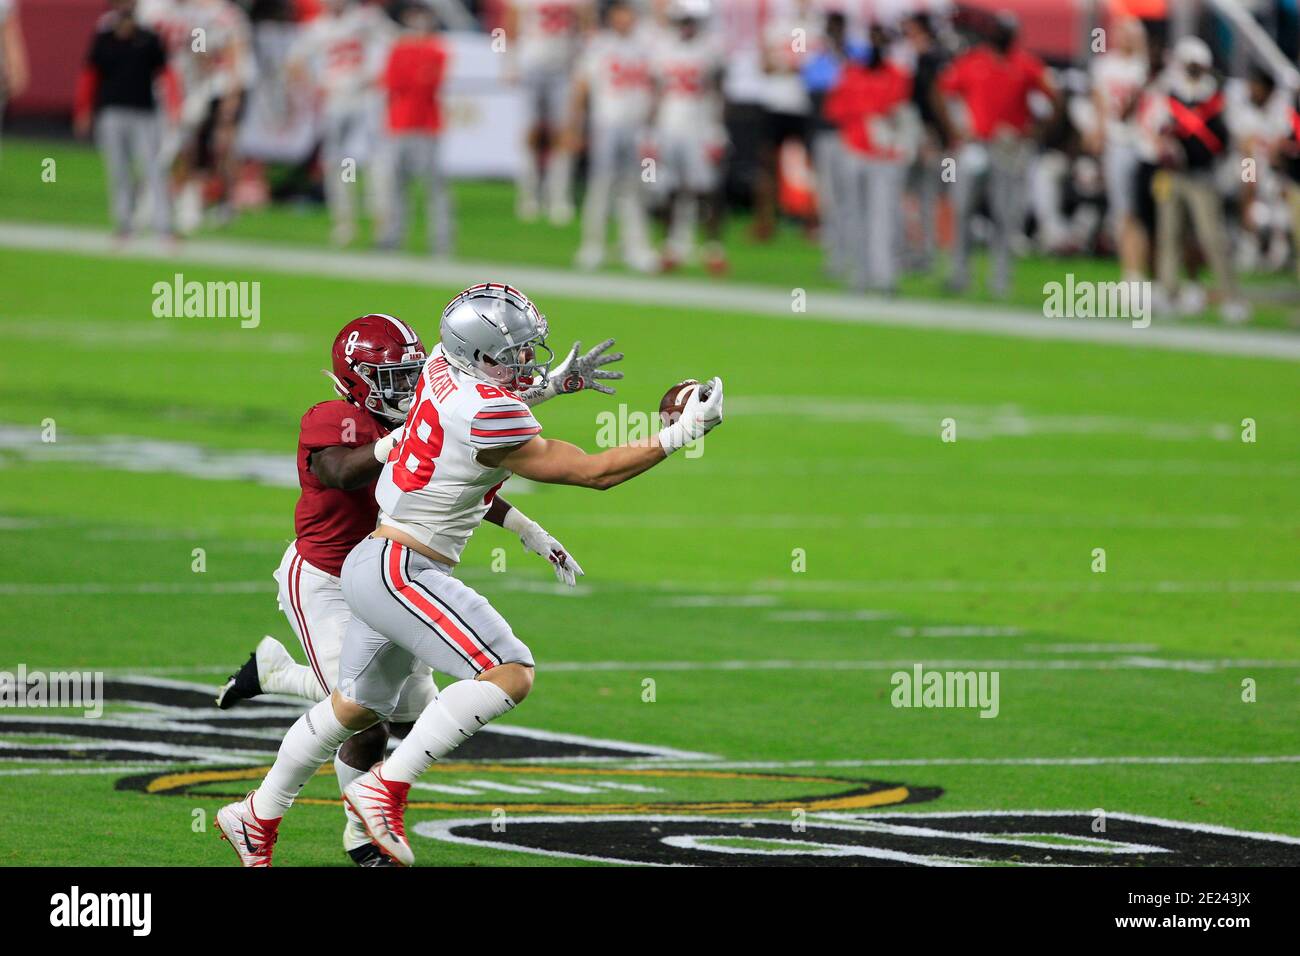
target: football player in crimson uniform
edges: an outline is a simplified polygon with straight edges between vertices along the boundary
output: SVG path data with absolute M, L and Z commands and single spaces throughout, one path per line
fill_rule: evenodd
M 501 283 L 472 286 L 454 298 L 441 315 L 441 341 L 421 370 L 401 441 L 392 449 L 376 487 L 380 525 L 351 551 L 342 569 L 341 588 L 353 616 L 344 640 L 336 690 L 302 717 L 286 734 L 273 767 L 256 791 L 218 811 L 218 826 L 245 866 L 269 866 L 280 820 L 306 782 L 348 739 L 395 714 L 416 671 L 431 668 L 457 679 L 432 698 L 389 759 L 344 786 L 344 800 L 361 819 L 376 847 L 399 864 L 414 862 L 403 824 L 407 793 L 416 777 L 482 727 L 523 701 L 534 683 L 531 651 L 487 600 L 453 575 L 468 538 L 492 509 L 496 491 L 512 473 L 540 482 L 607 490 L 646 471 L 689 442 L 701 438 L 722 421 L 722 381 L 716 377 L 693 391 L 678 420 L 652 437 L 590 455 L 567 442 L 546 438 L 525 399 L 529 389 L 549 389 L 546 320 L 522 293 Z M 531 523 L 511 509 L 502 526 L 528 535 Z
M 276 638 L 265 637 L 243 667 L 221 689 L 216 702 L 224 709 L 263 693 L 287 694 L 320 702 L 337 685 L 340 650 L 351 615 L 338 578 L 348 552 L 376 527 L 375 482 L 393 447 L 402 440 L 402 425 L 426 356 L 423 344 L 408 324 L 388 314 L 370 314 L 347 323 L 333 342 L 331 379 L 341 398 L 316 404 L 303 417 L 298 441 L 297 464 L 302 493 L 295 509 L 295 537 L 275 574 L 279 587 L 279 602 L 300 642 L 309 664 L 297 664 Z M 382 758 L 390 727 L 400 736 L 438 694 L 427 667 L 413 662 L 414 669 L 386 725 L 378 724 L 345 742 L 334 763 L 342 787 Z M 582 570 L 555 539 L 490 489 L 485 519 L 519 533 L 525 547 L 552 562 L 558 578 L 572 586 Z M 564 363 L 561 378 L 546 388 L 535 388 L 526 398 L 535 405 L 559 393 L 591 388 L 613 393 L 601 380 L 622 378 L 622 374 L 600 368 L 621 358 L 620 353 L 606 354 L 612 339 L 580 357 L 576 343 Z M 360 865 L 387 865 L 354 816 L 344 831 L 344 849 Z

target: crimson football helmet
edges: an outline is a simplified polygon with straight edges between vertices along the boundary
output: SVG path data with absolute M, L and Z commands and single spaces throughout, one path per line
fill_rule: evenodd
M 378 313 L 363 316 L 349 322 L 337 335 L 332 348 L 332 372 L 325 372 L 341 396 L 378 417 L 397 425 L 405 420 L 426 355 L 425 348 L 415 331 L 404 322 L 390 315 Z

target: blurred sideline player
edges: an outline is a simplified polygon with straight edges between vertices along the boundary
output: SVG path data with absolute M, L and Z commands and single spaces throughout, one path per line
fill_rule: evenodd
M 1148 256 L 1146 237 L 1136 213 L 1139 160 L 1136 121 L 1138 103 L 1148 80 L 1148 58 L 1144 28 L 1138 19 L 1126 18 L 1117 21 L 1111 32 L 1115 46 L 1093 61 L 1091 68 L 1094 103 L 1098 118 L 1096 142 L 1091 144 L 1093 150 L 1102 156 L 1108 211 L 1125 280 L 1141 279 Z
M 400 9 L 400 19 L 406 30 L 390 48 L 381 81 L 387 95 L 385 116 L 386 134 L 376 157 L 379 185 L 383 193 L 378 241 L 380 249 L 397 249 L 403 238 L 408 187 L 412 180 L 419 180 L 424 190 L 429 249 L 435 257 L 451 256 L 453 241 L 453 217 L 450 194 L 441 157 L 441 133 L 443 122 L 440 97 L 450 55 L 437 34 L 434 12 L 423 0 L 407 0 Z
M 185 235 L 200 227 L 206 205 L 214 202 L 222 219 L 229 218 L 231 193 L 238 169 L 234 146 L 247 91 L 255 80 L 255 63 L 251 46 L 251 29 L 245 12 L 230 0 L 150 0 L 141 15 L 163 39 L 172 68 L 179 80 L 183 98 L 176 122 L 169 127 L 161 148 L 161 163 L 172 168 L 176 183 L 175 216 L 177 231 Z
M 800 71 L 808 55 L 807 36 L 814 31 L 820 19 L 810 0 L 781 0 L 772 4 L 773 14 L 764 26 L 761 39 L 763 123 L 755 184 L 752 236 L 761 241 L 770 240 L 775 235 L 781 168 L 781 150 L 791 140 L 807 148 L 812 102 Z
M 654 142 L 661 166 L 660 172 L 669 182 L 669 228 L 662 266 L 668 271 L 693 259 L 697 221 L 702 219 L 705 233 L 704 264 L 714 274 L 725 272 L 727 263 L 721 240 L 722 201 L 719 195 L 721 164 L 726 148 L 726 133 L 723 118 L 722 84 L 725 65 L 722 51 L 705 28 L 710 6 L 708 0 L 672 0 L 667 9 L 670 28 L 655 43 L 652 69 L 655 88 Z
M 589 39 L 578 69 L 574 89 L 571 134 L 573 142 L 583 141 L 584 120 L 590 119 L 589 173 L 582 217 L 582 243 L 577 256 L 578 268 L 595 269 L 604 263 L 610 205 L 616 204 L 624 263 L 636 271 L 654 272 L 659 263 L 651 247 L 642 192 L 642 157 L 651 103 L 650 48 L 639 26 L 637 10 L 629 0 L 613 0 L 606 9 L 606 26 Z
M 306 783 L 347 739 L 392 715 L 413 672 L 429 667 L 458 679 L 439 692 L 389 758 L 345 787 L 344 799 L 361 818 L 377 848 L 402 865 L 414 862 L 403 819 L 411 782 L 467 738 L 523 701 L 533 684 L 533 656 L 486 599 L 452 575 L 464 547 L 492 506 L 498 489 L 513 472 L 538 482 L 608 489 L 649 470 L 687 442 L 701 438 L 722 420 L 723 383 L 716 378 L 693 391 L 678 420 L 652 437 L 590 455 L 571 443 L 540 437 L 542 428 L 519 393 L 551 386 L 547 320 L 519 290 L 491 282 L 460 292 L 442 312 L 439 343 L 421 371 L 401 441 L 390 455 L 378 482 L 379 527 L 350 552 L 341 573 L 342 589 L 353 616 L 344 640 L 337 687 L 329 700 L 318 702 L 287 732 L 273 766 L 254 793 L 218 811 L 218 826 L 245 866 L 270 866 L 280 821 Z M 560 551 L 556 567 L 579 572 Z M 508 511 L 504 525 L 517 530 Z
M 358 4 L 353 0 L 322 0 L 322 13 L 306 25 L 290 52 L 288 67 L 289 82 L 308 85 L 315 90 L 319 103 L 321 128 L 321 168 L 323 187 L 332 222 L 331 241 L 339 247 L 350 245 L 356 235 L 356 167 L 344 165 L 346 159 L 359 160 L 349 149 L 363 146 L 375 133 L 378 108 L 377 83 L 388 46 L 397 28 L 378 7 Z
M 1234 264 L 1229 249 L 1222 203 L 1214 177 L 1216 166 L 1227 149 L 1229 132 L 1224 119 L 1224 97 L 1214 73 L 1211 49 L 1196 36 L 1179 39 L 1165 81 L 1161 125 L 1161 171 L 1153 183 L 1157 209 L 1156 251 L 1157 281 L 1154 308 L 1163 314 L 1174 310 L 1196 312 L 1204 303 L 1194 285 L 1183 286 L 1180 267 L 1184 248 L 1184 217 L 1190 222 L 1196 240 L 1214 272 L 1221 315 L 1228 322 L 1243 322 L 1249 318 L 1249 307 L 1238 295 Z
M 298 665 L 278 641 L 267 635 L 246 663 L 218 692 L 217 703 L 223 709 L 265 693 L 285 694 L 320 702 L 337 686 L 340 651 L 351 613 L 341 591 L 339 575 L 348 552 L 374 529 L 378 515 L 374 486 L 389 452 L 402 435 L 402 424 L 426 353 L 423 344 L 408 324 L 386 314 L 371 314 L 349 322 L 334 339 L 330 377 L 340 398 L 315 405 L 303 416 L 296 456 L 301 492 L 295 511 L 295 540 L 289 545 L 275 574 L 279 602 L 310 663 Z M 601 368 L 622 358 L 620 353 L 607 354 L 612 339 L 579 357 L 576 342 L 554 381 L 526 398 L 536 405 L 556 395 L 591 389 L 613 394 L 603 380 L 620 379 L 623 374 Z M 519 533 L 526 548 L 555 563 L 558 578 L 572 582 L 575 566 L 565 562 L 559 543 L 497 495 L 484 517 Z M 334 763 L 341 789 L 383 757 L 389 728 L 379 724 L 344 743 Z M 437 692 L 426 668 L 416 668 L 389 720 L 392 731 L 400 737 Z M 359 866 L 383 866 L 387 861 L 371 844 L 360 822 L 351 817 L 343 834 L 344 849 Z
M 1035 93 L 1047 96 L 1056 108 L 1057 92 L 1042 61 L 1017 45 L 1018 21 L 1010 14 L 999 14 L 993 36 L 953 60 L 940 76 L 934 104 L 949 142 L 957 146 L 957 166 L 953 192 L 955 230 L 949 291 L 962 294 L 969 287 L 971 224 L 981 199 L 986 196 L 992 219 L 992 273 L 987 284 L 994 296 L 1009 294 L 1011 277 L 1012 238 L 1024 221 L 1025 182 L 1032 154 L 1033 114 L 1029 98 Z M 970 131 L 960 131 L 950 116 L 945 96 L 961 97 L 970 119 Z
M 171 235 L 172 228 L 166 176 L 160 158 L 160 129 L 156 93 L 163 88 L 174 109 L 178 101 L 176 84 L 168 69 L 166 53 L 157 34 L 143 26 L 135 15 L 135 0 L 112 0 L 109 12 L 98 21 L 75 92 L 74 129 L 78 136 L 94 135 L 103 156 L 115 235 L 122 240 L 132 233 L 138 207 L 147 201 L 154 231 L 161 235 Z
M 847 253 L 850 249 L 849 220 L 841 204 L 848 190 L 845 179 L 846 159 L 838 126 L 824 114 L 825 99 L 838 82 L 846 61 L 863 58 L 865 51 L 848 40 L 846 16 L 841 10 L 827 12 L 821 32 L 801 72 L 812 103 L 810 126 L 810 135 L 817 191 L 819 238 L 822 247 L 824 268 L 829 275 L 843 276 L 848 274 Z
M 6 102 L 21 95 L 28 85 L 30 74 L 15 0 L 0 0 L 0 119 L 2 121 Z
M 839 257 L 848 264 L 851 285 L 855 290 L 894 294 L 902 245 L 902 199 L 907 167 L 916 152 L 919 124 L 907 121 L 914 116 L 911 104 L 912 80 L 910 74 L 887 57 L 889 38 L 882 25 L 874 22 L 870 30 L 871 45 L 864 62 L 850 61 L 843 66 L 839 80 L 825 100 L 825 115 L 839 126 L 842 139 L 845 192 L 841 199 L 848 226 L 844 233 L 851 242 Z
M 519 84 L 524 94 L 526 147 L 516 183 L 516 215 L 527 222 L 537 218 L 544 202 L 548 217 L 554 225 L 566 224 L 573 218 L 572 177 L 574 145 L 568 136 L 572 91 L 572 75 L 584 38 L 594 23 L 594 6 L 591 0 L 510 0 L 506 15 L 506 33 L 514 45 L 509 69 L 510 77 Z

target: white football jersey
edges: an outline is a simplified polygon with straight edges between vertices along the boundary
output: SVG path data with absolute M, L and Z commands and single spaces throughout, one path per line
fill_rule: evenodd
M 1117 51 L 1105 54 L 1094 60 L 1091 71 L 1093 87 L 1100 92 L 1104 108 L 1107 139 L 1113 143 L 1131 145 L 1135 142 L 1137 134 L 1134 110 L 1129 110 L 1147 85 L 1148 71 L 1145 57 L 1124 55 Z
M 648 120 L 651 101 L 650 46 L 647 36 L 638 29 L 626 37 L 611 31 L 602 31 L 590 39 L 579 67 L 580 75 L 589 83 L 590 107 L 593 124 L 609 127 L 642 126 Z
M 433 350 L 422 371 L 407 419 L 402 442 L 393 449 L 375 488 L 381 523 L 400 530 L 454 561 L 458 561 L 469 538 L 481 522 L 495 494 L 511 473 L 507 469 L 486 467 L 476 460 L 476 451 L 521 444 L 541 432 L 541 427 L 525 404 L 513 394 L 467 374 L 448 364 L 440 344 Z
M 659 105 L 655 124 L 660 131 L 676 134 L 698 133 L 702 137 L 711 136 L 722 120 L 722 106 L 717 87 L 717 79 L 723 70 L 725 62 L 722 48 L 710 34 L 700 33 L 687 42 L 675 31 L 665 31 L 656 40 L 653 57 L 653 74 L 659 90 Z
M 512 0 L 518 17 L 518 54 L 520 65 L 524 70 L 541 69 L 565 69 L 572 64 L 579 50 L 584 11 L 591 6 L 590 0 Z
M 322 14 L 306 25 L 291 50 L 290 59 L 305 64 L 323 98 L 325 111 L 332 113 L 341 113 L 362 107 L 378 78 L 391 43 L 397 32 L 394 24 L 377 7 L 352 5 L 338 15 Z

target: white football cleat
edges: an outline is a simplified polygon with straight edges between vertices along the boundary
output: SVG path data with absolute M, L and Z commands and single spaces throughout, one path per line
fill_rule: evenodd
M 409 783 L 386 780 L 380 774 L 380 766 L 355 779 L 343 790 L 343 799 L 361 821 L 375 846 L 401 866 L 411 866 L 414 861 L 414 855 L 405 834 L 404 814 L 410 787 Z
M 218 811 L 216 819 L 220 836 L 234 848 L 243 867 L 270 867 L 273 848 L 278 836 L 278 828 L 281 818 L 263 820 L 257 817 L 252 808 L 253 793 L 251 791 L 244 800 L 224 806 Z

